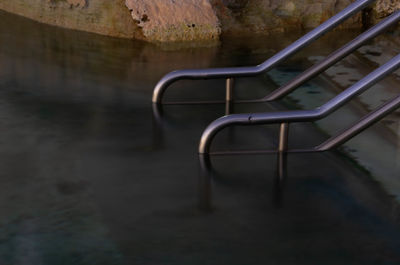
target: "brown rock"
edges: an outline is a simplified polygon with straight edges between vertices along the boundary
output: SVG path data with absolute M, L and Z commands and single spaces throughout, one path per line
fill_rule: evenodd
M 339 12 L 355 0 L 212 0 L 68 0 L 0 0 L 0 9 L 27 17 L 37 21 L 53 25 L 118 37 L 142 39 L 156 42 L 216 40 L 222 32 L 239 35 L 246 34 L 266 34 L 313 28 L 319 25 L 335 14 Z M 363 20 L 361 20 L 361 12 L 344 22 L 339 28 L 359 28 L 364 25 L 371 25 L 400 8 L 400 0 L 378 0 L 372 9 L 363 12 Z
M 222 23 L 223 30 L 236 34 L 252 34 L 256 33 L 261 34 L 267 34 L 279 32 L 283 32 L 317 27 L 319 25 L 335 14 L 339 12 L 353 2 L 352 0 L 317 0 L 315 1 L 307 0 L 214 0 L 212 2 Z M 357 28 L 362 26 L 360 13 L 344 22 L 341 28 Z
M 87 0 L 67 0 L 67 1 L 70 5 L 75 6 L 85 7 L 87 4 Z
M 174 0 L 126 0 L 126 5 L 131 11 L 131 15 L 138 25 L 143 31 L 144 36 L 151 41 L 180 41 L 203 40 L 217 40 L 221 31 L 219 21 L 209 1 L 210 0 L 182 0 L 178 1 Z
M 47 24 L 73 29 L 96 33 L 110 36 L 128 38 L 135 38 L 144 39 L 140 29 L 132 19 L 128 9 L 126 8 L 124 0 L 117 0 L 113 1 L 109 0 L 11 0 L 0 0 L 0 9 L 5 11 L 23 16 Z
M 399 10 L 400 10 L 400 0 L 378 0 L 376 4 L 375 9 L 376 13 L 379 18 L 385 17 L 393 13 L 394 11 Z

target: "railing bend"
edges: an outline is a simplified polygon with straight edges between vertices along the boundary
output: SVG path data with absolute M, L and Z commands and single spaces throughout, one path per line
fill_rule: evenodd
M 400 54 L 388 62 L 374 71 L 358 82 L 329 101 L 320 107 L 312 110 L 307 110 L 246 114 L 234 114 L 221 117 L 210 124 L 203 133 L 199 147 L 199 154 L 209 154 L 211 143 L 216 134 L 224 128 L 229 126 L 238 125 L 277 124 L 281 124 L 281 130 L 280 137 L 287 137 L 287 132 L 290 122 L 307 122 L 319 120 L 327 116 L 361 93 L 363 92 L 400 67 Z M 400 96 L 398 96 L 383 105 L 371 113 L 349 128 L 315 148 L 307 151 L 324 151 L 337 146 L 350 139 L 386 115 L 400 106 Z M 285 139 L 280 140 L 279 151 L 286 151 L 287 143 Z
M 154 89 L 152 101 L 157 104 L 162 103 L 163 96 L 167 88 L 174 82 L 178 80 L 189 79 L 213 79 L 222 78 L 231 79 L 235 77 L 246 77 L 255 76 L 270 70 L 286 59 L 317 39 L 340 24 L 345 20 L 375 1 L 373 0 L 357 0 L 342 11 L 332 17 L 316 28 L 305 35 L 283 50 L 261 64 L 256 66 L 246 67 L 224 68 L 188 70 L 180 70 L 169 73 L 160 80 Z

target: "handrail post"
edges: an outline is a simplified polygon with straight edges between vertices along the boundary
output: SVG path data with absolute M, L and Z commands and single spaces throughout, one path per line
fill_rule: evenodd
M 226 101 L 232 101 L 233 99 L 233 90 L 234 82 L 234 78 L 227 78 L 226 81 Z
M 289 123 L 281 123 L 280 126 L 279 141 L 279 145 L 278 149 L 279 153 L 285 153 L 288 149 L 289 128 Z
M 232 109 L 233 93 L 234 82 L 234 78 L 227 78 L 226 81 L 226 106 L 225 111 L 226 115 L 232 114 L 231 113 Z
M 286 178 L 287 178 L 287 157 L 289 133 L 289 123 L 285 122 L 280 124 L 279 143 L 278 151 L 277 156 L 277 185 L 279 197 L 278 196 L 277 200 L 280 204 L 282 200 L 282 195 L 284 183 Z

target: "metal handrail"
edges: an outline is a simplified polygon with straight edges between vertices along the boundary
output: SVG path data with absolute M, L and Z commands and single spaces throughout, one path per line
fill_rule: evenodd
M 261 64 L 256 66 L 206 69 L 180 70 L 171 72 L 163 77 L 157 84 L 153 92 L 152 102 L 158 104 L 162 103 L 163 96 L 167 88 L 174 82 L 178 80 L 189 79 L 193 80 L 200 79 L 212 79 L 227 78 L 227 96 L 232 89 L 233 77 L 248 77 L 255 76 L 268 71 L 275 67 L 280 63 L 320 37 L 343 22 L 345 20 L 375 1 L 376 0 L 357 0 L 340 12 L 326 21 L 322 24 L 299 39 L 283 50 Z
M 303 84 L 315 77 L 359 48 L 364 44 L 379 35 L 392 26 L 399 22 L 400 18 L 400 9 L 373 27 L 358 36 L 353 40 L 329 55 L 323 60 L 308 69 L 290 81 L 288 83 L 273 91 L 267 96 L 261 99 L 255 101 L 262 102 L 266 102 L 275 100 L 280 99 L 290 93 Z
M 226 127 L 234 125 L 247 125 L 270 124 L 281 123 L 281 128 L 280 135 L 279 152 L 287 152 L 287 142 L 289 123 L 294 122 L 309 122 L 318 120 L 324 118 L 338 109 L 353 98 L 360 94 L 400 67 L 400 53 L 388 62 L 371 73 L 358 82 L 335 97 L 320 107 L 310 110 L 305 110 L 247 114 L 234 114 L 225 116 L 218 119 L 211 123 L 205 130 L 202 135 L 199 147 L 199 154 L 208 154 L 210 151 L 210 146 L 215 135 L 221 130 Z M 366 116 L 354 125 L 317 147 L 305 151 L 325 151 L 342 144 L 385 116 L 400 106 L 400 95 L 380 107 L 375 111 Z

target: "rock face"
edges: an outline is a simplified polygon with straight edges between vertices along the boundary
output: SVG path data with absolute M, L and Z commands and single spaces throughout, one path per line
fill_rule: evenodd
M 395 11 L 398 10 L 400 10 L 400 0 L 378 0 L 376 4 L 375 10 L 376 12 L 377 17 L 384 17 L 389 15 Z
M 209 1 L 207 0 L 187 0 L 183 1 L 171 0 L 126 0 L 126 6 L 130 9 L 133 18 L 143 30 L 143 34 L 149 41 L 173 41 L 208 40 L 217 39 L 221 32 L 219 21 Z
M 118 37 L 142 39 L 154 42 L 185 41 L 216 40 L 222 32 L 238 35 L 247 34 L 267 34 L 312 28 L 316 27 L 330 17 L 343 9 L 355 0 L 113 0 L 0 0 L 0 9 L 27 17 L 37 21 L 53 25 Z M 349 19 L 339 27 L 343 28 L 360 28 L 363 24 L 369 26 L 400 8 L 400 0 L 378 0 L 373 8 L 362 16 L 361 12 Z
M 143 39 L 141 31 L 131 17 L 128 9 L 126 8 L 124 0 L 34 0 L 0 0 L 0 9 L 12 13 L 27 17 L 40 22 L 52 25 L 79 30 L 117 37 Z
M 87 5 L 87 1 L 85 0 L 67 0 L 67 1 L 70 5 L 75 6 L 85 7 Z M 53 0 L 48 0 L 51 1 L 55 1 Z
M 235 32 L 235 31 L 265 33 L 282 32 L 295 29 L 314 28 L 330 17 L 343 9 L 353 1 L 349 0 L 317 0 L 315 1 L 305 0 L 215 0 L 212 2 L 218 11 L 219 16 L 223 22 L 223 30 Z M 361 26 L 361 15 L 358 14 L 344 23 L 342 27 L 352 28 Z

